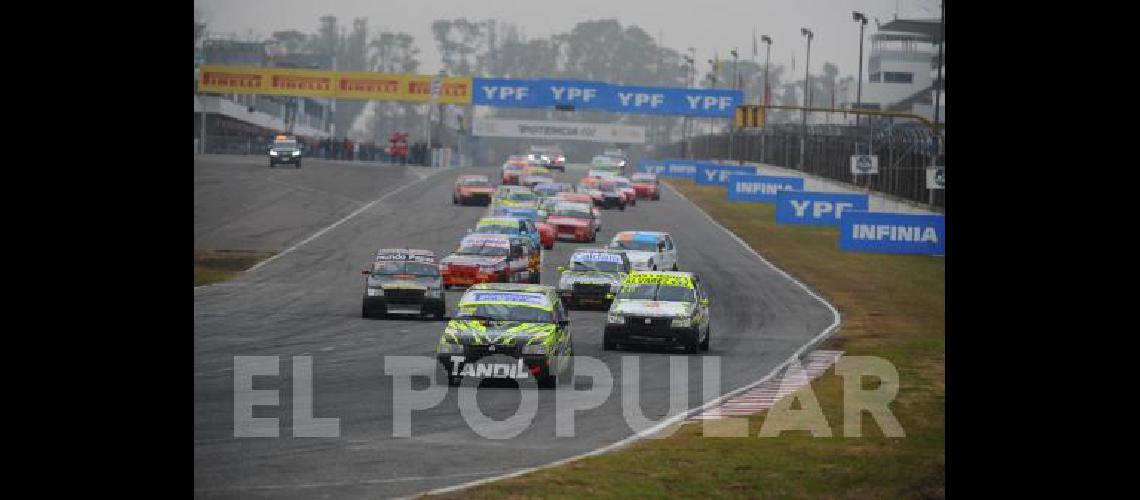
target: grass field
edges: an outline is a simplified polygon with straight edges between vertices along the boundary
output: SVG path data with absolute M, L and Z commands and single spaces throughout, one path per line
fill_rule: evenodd
M 907 435 L 900 438 L 886 438 L 868 414 L 863 417 L 863 437 L 843 437 L 843 379 L 831 370 L 810 385 L 831 428 L 832 437 L 814 438 L 806 431 L 785 432 L 777 437 L 757 437 L 765 414 L 749 417 L 750 438 L 703 437 L 701 425 L 687 424 L 668 438 L 644 440 L 622 450 L 448 495 L 454 498 L 573 498 L 587 496 L 647 498 L 665 496 L 743 498 L 940 498 L 945 496 L 945 259 L 925 256 L 850 253 L 838 250 L 838 228 L 775 225 L 773 204 L 727 202 L 724 188 L 696 185 L 690 181 L 669 180 L 674 187 L 775 264 L 823 294 L 843 314 L 843 323 L 836 336 L 821 347 L 842 350 L 849 356 L 878 356 L 891 362 L 899 370 L 900 390 L 890 407 Z
M 216 250 L 194 250 L 194 287 L 228 280 L 257 263 L 273 255 L 272 253 Z

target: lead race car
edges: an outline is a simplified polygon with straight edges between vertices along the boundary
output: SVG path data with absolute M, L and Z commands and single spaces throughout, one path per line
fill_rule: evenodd
M 634 272 L 627 276 L 608 312 L 603 337 L 604 350 L 613 350 L 625 345 L 680 347 L 688 353 L 695 353 L 699 350 L 707 351 L 710 345 L 711 329 L 709 314 L 709 300 L 697 274 L 686 272 L 659 271 L 655 272 Z
M 362 270 L 362 274 L 367 276 L 362 303 L 362 317 L 389 317 L 394 314 L 430 315 L 436 318 L 442 318 L 446 313 L 446 300 L 442 290 L 442 280 L 440 270 L 433 252 L 427 250 L 411 249 L 381 249 L 376 252 L 371 269 Z
M 579 249 L 570 257 L 568 267 L 559 266 L 557 270 L 562 273 L 556 288 L 565 306 L 580 308 L 587 305 L 596 305 L 608 308 L 626 276 L 632 271 L 631 264 L 624 251 L 596 248 L 590 249 Z
M 499 284 L 474 285 L 460 299 L 456 312 L 447 325 L 437 345 L 437 356 L 449 385 L 459 385 L 464 377 L 511 379 L 519 380 L 533 378 L 540 387 L 549 387 L 572 378 L 573 344 L 570 332 L 570 317 L 552 287 L 543 285 Z

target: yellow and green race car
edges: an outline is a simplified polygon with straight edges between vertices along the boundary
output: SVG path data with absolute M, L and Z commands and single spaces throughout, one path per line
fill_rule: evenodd
M 603 337 L 603 346 L 606 351 L 629 345 L 672 347 L 682 347 L 688 354 L 709 350 L 711 332 L 709 314 L 709 299 L 698 275 L 690 272 L 662 271 L 643 271 L 630 273 L 624 280 L 608 312 Z
M 498 379 L 535 380 L 539 387 L 552 387 L 560 380 L 567 383 L 572 376 L 573 345 L 569 330 L 570 317 L 553 287 L 544 285 L 501 283 L 485 283 L 472 286 L 464 293 L 437 346 L 437 356 L 450 386 L 459 385 L 464 377 Z

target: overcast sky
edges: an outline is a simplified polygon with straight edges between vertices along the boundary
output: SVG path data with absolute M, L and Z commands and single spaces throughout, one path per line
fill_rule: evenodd
M 568 31 L 579 21 L 614 18 L 624 26 L 637 25 L 664 45 L 682 52 L 694 46 L 700 62 L 719 54 L 722 60 L 732 57 L 727 52 L 735 47 L 743 60 L 752 58 L 752 33 L 769 35 L 773 40 L 771 62 L 789 64 L 795 52 L 797 74 L 802 68 L 806 42 L 799 29 L 805 26 L 813 31 L 811 71 L 816 74 L 827 60 L 838 65 L 841 75 L 854 75 L 857 70 L 859 26 L 851 17 L 852 10 L 865 13 L 871 20 L 866 29 L 868 35 L 875 32 L 874 17 L 885 23 L 897 14 L 899 18 L 939 18 L 939 0 L 617 0 L 422 0 L 417 2 L 374 0 L 195 0 L 195 7 L 203 11 L 209 33 L 233 33 L 244 39 L 251 30 L 254 35 L 267 38 L 273 31 L 294 29 L 309 33 L 317 31 L 320 15 L 333 14 L 343 26 L 349 26 L 353 17 L 368 17 L 370 30 L 381 28 L 412 33 L 421 51 L 421 73 L 435 73 L 441 65 L 430 27 L 432 20 L 466 17 L 470 20 L 498 19 L 519 25 L 529 39 Z M 765 45 L 759 42 L 757 61 L 763 63 Z M 709 70 L 706 62 L 700 70 Z

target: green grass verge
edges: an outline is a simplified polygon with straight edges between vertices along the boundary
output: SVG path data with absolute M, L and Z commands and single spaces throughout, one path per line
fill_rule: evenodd
M 863 437 L 843 437 L 843 379 L 832 370 L 812 382 L 812 389 L 831 428 L 832 438 L 815 438 L 805 431 L 786 432 L 777 437 L 757 437 L 766 414 L 749 417 L 749 438 L 703 437 L 701 425 L 687 424 L 668 438 L 644 440 L 620 451 L 447 495 L 454 498 L 499 498 L 658 497 L 663 496 L 741 498 L 940 498 L 945 496 L 945 260 L 940 257 L 852 253 L 838 250 L 838 228 L 775 225 L 773 204 L 727 202 L 723 188 L 696 185 L 690 181 L 669 180 L 674 187 L 775 264 L 823 294 L 843 315 L 843 326 L 825 348 L 842 349 L 850 356 L 877 356 L 892 362 L 900 372 L 900 391 L 890 407 L 907 435 L 900 438 L 886 438 L 868 414 L 863 417 Z
M 194 287 L 228 280 L 261 261 L 273 255 L 272 253 L 260 252 L 216 250 L 194 250 Z

